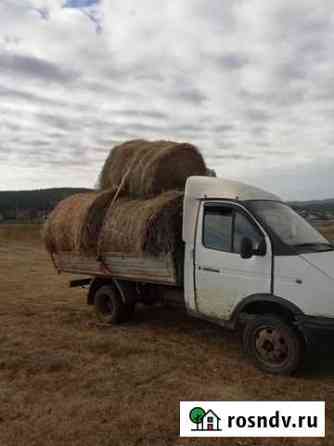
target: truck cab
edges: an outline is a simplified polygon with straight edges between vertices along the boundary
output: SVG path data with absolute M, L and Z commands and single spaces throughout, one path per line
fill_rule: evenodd
M 334 331 L 334 247 L 319 232 L 278 197 L 260 189 L 237 182 L 217 178 L 201 177 L 190 177 L 186 183 L 183 218 L 183 239 L 185 246 L 184 291 L 187 310 L 191 314 L 231 328 L 241 325 L 244 330 L 244 347 L 259 367 L 272 373 L 291 373 L 299 365 L 305 345 L 313 336 L 313 332 L 322 329 Z

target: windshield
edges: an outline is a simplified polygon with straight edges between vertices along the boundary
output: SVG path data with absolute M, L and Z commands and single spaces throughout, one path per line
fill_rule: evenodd
M 268 201 L 252 201 L 248 203 L 248 205 L 257 217 L 267 225 L 280 239 L 285 244 L 296 248 L 316 250 L 324 250 L 333 249 L 327 239 L 325 238 L 302 217 L 286 204 L 280 202 Z

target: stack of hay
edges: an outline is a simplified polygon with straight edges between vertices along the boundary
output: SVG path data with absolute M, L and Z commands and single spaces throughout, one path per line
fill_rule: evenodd
M 160 255 L 175 251 L 181 243 L 183 191 L 187 177 L 194 175 L 207 175 L 207 169 L 204 161 L 198 150 L 190 144 L 164 141 L 150 142 L 143 140 L 134 140 L 113 148 L 105 162 L 100 175 L 100 192 L 73 195 L 60 203 L 50 215 L 44 231 L 44 238 L 48 252 L 75 251 L 84 255 L 98 255 L 108 252 L 117 252 L 138 255 Z

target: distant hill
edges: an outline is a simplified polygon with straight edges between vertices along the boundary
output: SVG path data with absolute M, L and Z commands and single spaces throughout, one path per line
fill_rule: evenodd
M 82 192 L 89 192 L 91 189 L 81 188 L 53 188 L 51 189 L 46 189 L 26 191 L 0 191 L 0 219 L 29 219 L 38 217 L 49 212 L 55 207 L 58 202 L 71 195 Z
M 316 220 L 320 221 L 323 220 L 334 220 L 334 199 L 327 199 L 323 200 L 316 200 L 301 202 L 291 202 L 290 205 L 305 218 L 315 221 Z
M 316 200 L 301 202 L 291 202 L 290 204 L 297 208 L 302 208 L 307 209 L 313 211 L 318 211 L 322 212 L 324 211 L 333 212 L 334 214 L 334 199 L 326 199 L 324 200 Z

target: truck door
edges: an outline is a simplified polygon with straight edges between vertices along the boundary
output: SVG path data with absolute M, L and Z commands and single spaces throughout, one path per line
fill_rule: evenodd
M 270 241 L 264 232 L 242 207 L 234 203 L 204 202 L 201 207 L 198 222 L 195 249 L 195 276 L 196 306 L 199 313 L 210 317 L 228 320 L 235 306 L 243 299 L 253 294 L 264 293 L 271 293 L 271 279 L 272 257 Z M 245 237 L 251 239 L 254 249 L 258 249 L 261 245 L 265 244 L 265 254 L 259 255 L 253 255 L 250 259 L 245 259 L 240 256 L 241 239 Z

